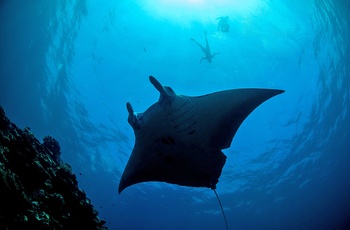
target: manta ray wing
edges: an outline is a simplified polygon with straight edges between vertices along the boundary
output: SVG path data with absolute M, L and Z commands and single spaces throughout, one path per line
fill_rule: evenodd
M 233 137 L 242 123 L 251 112 L 261 104 L 272 97 L 284 92 L 283 90 L 263 89 L 257 89 L 252 88 L 248 89 L 241 89 L 227 90 L 214 93 L 198 97 L 190 97 L 190 99 L 195 108 L 196 112 L 200 115 L 200 119 L 198 119 L 199 124 L 197 128 L 199 133 L 201 133 L 201 141 L 204 141 L 209 144 L 208 147 L 215 149 L 225 149 L 230 147 Z

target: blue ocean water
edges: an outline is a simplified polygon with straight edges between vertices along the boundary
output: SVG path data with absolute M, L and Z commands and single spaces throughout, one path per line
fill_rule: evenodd
M 154 75 L 163 85 L 170 85 L 178 94 L 199 95 L 227 89 L 252 87 L 282 89 L 287 92 L 263 103 L 246 119 L 238 131 L 229 149 L 223 150 L 227 157 L 217 188 L 228 221 L 229 229 L 350 229 L 350 115 L 350 0 L 301 0 L 291 1 L 261 0 L 233 1 L 187 0 L 92 1 L 84 0 L 36 1 L 0 0 L 0 103 L 9 118 L 21 128 L 28 126 L 38 139 L 50 134 L 61 143 L 63 160 L 72 166 L 81 187 L 87 194 L 110 229 L 226 229 L 219 205 L 212 190 L 205 188 L 195 188 L 159 183 L 143 183 L 129 187 L 119 195 L 117 191 L 119 180 L 135 143 L 133 132 L 127 121 L 126 101 L 132 102 L 135 110 L 142 112 L 159 99 L 158 93 L 148 81 L 148 75 Z M 204 31 L 206 31 L 212 52 L 219 52 L 210 64 L 204 60 L 200 63 L 203 53 L 191 38 L 205 45 Z M 229 16 L 230 32 L 217 31 L 217 17 Z

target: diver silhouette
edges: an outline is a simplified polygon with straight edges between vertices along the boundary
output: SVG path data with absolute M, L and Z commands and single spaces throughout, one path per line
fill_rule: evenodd
M 218 26 L 217 30 L 223 32 L 229 32 L 230 26 L 228 23 L 228 18 L 230 17 L 226 16 L 224 17 L 219 17 L 215 19 L 220 21 L 218 21 Z
M 205 55 L 206 56 L 200 59 L 200 64 L 202 60 L 205 59 L 210 63 L 212 63 L 212 61 L 213 57 L 217 54 L 221 54 L 219 53 L 215 53 L 211 54 L 210 48 L 207 37 L 207 32 L 205 31 L 204 33 L 206 41 L 206 47 L 204 47 L 193 38 L 190 39 L 195 42 L 201 49 L 204 53 Z

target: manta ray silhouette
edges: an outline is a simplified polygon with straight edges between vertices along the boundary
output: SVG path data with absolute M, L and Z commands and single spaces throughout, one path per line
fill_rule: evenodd
M 258 89 L 252 88 L 227 90 L 196 97 L 178 95 L 169 87 L 161 85 L 154 77 L 150 75 L 149 80 L 160 93 L 160 97 L 158 101 L 147 109 L 144 113 L 135 113 L 130 103 L 126 103 L 129 114 L 128 121 L 135 133 L 135 145 L 120 181 L 118 192 L 121 193 L 125 188 L 138 183 L 152 181 L 164 182 L 186 186 L 215 188 L 226 160 L 226 156 L 221 150 L 230 147 L 233 137 L 244 120 L 252 111 L 265 101 L 284 92 L 283 90 L 267 89 Z
M 129 186 L 142 182 L 155 181 L 164 182 L 186 186 L 201 187 L 207 187 L 213 189 L 218 200 L 225 220 L 227 230 L 228 226 L 223 208 L 215 189 L 227 158 L 221 150 L 230 147 L 233 137 L 244 120 L 252 111 L 265 101 L 284 92 L 283 90 L 265 89 L 241 89 L 227 90 L 196 97 L 178 95 L 169 87 L 161 85 L 154 77 L 150 76 L 150 81 L 160 93 L 160 99 L 143 113 L 135 113 L 130 103 L 127 103 L 128 121 L 135 133 L 135 145 L 120 181 L 118 192 L 120 193 Z

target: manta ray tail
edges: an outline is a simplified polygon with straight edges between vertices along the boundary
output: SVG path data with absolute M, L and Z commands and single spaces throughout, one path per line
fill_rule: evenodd
M 213 189 L 214 192 L 216 196 L 220 206 L 224 219 L 226 227 L 226 230 L 228 230 L 228 225 L 226 217 L 222 206 L 221 202 L 217 193 L 215 189 Z

